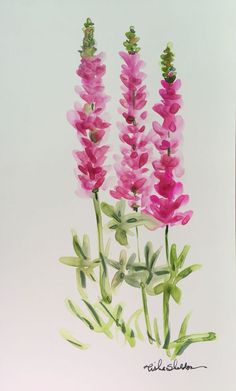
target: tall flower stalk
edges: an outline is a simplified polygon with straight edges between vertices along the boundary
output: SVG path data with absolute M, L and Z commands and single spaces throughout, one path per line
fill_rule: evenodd
M 102 227 L 102 221 L 99 198 L 99 189 L 103 188 L 107 170 L 104 164 L 109 146 L 103 143 L 105 131 L 111 125 L 102 118 L 102 114 L 105 108 L 106 103 L 109 98 L 104 92 L 104 88 L 102 78 L 107 70 L 103 62 L 103 53 L 95 54 L 96 50 L 94 36 L 94 25 L 88 17 L 83 27 L 84 37 L 82 47 L 80 51 L 81 59 L 80 64 L 76 72 L 81 80 L 81 87 L 76 87 L 76 91 L 84 103 L 76 103 L 74 110 L 68 112 L 67 116 L 70 123 L 76 130 L 82 149 L 74 151 L 73 153 L 77 163 L 76 172 L 76 176 L 79 182 L 78 194 L 83 196 L 92 197 L 96 217 L 98 237 L 98 247 L 100 262 L 100 270 L 99 277 L 101 294 L 104 301 L 109 302 L 112 300 L 109 292 L 109 287 L 104 262 L 100 259 L 104 257 L 104 251 Z
M 183 171 L 178 153 L 178 148 L 182 138 L 182 133 L 183 119 L 178 113 L 182 105 L 182 98 L 178 91 L 181 85 L 181 81 L 177 77 L 176 70 L 173 64 L 174 56 L 169 43 L 161 56 L 161 66 L 163 78 L 161 81 L 162 87 L 159 91 L 161 98 L 161 102 L 154 105 L 153 110 L 161 116 L 163 122 L 153 121 L 154 139 L 153 137 L 154 144 L 160 155 L 159 159 L 153 161 L 154 175 L 157 179 L 154 188 L 157 194 L 151 195 L 150 200 L 149 212 L 157 219 L 161 222 L 163 227 L 165 227 L 165 239 L 166 259 L 167 265 L 170 265 L 169 252 L 169 242 L 168 237 L 169 231 L 169 227 L 180 223 L 183 225 L 187 224 L 192 215 L 191 209 L 185 212 L 178 210 L 189 201 L 189 196 L 183 193 L 183 184 L 178 178 L 182 176 Z M 170 293 L 167 288 L 163 293 L 163 305 L 164 347 L 167 348 L 170 339 L 169 316 L 169 305 Z
M 146 75 L 142 71 L 144 64 L 139 55 L 140 48 L 138 44 L 139 39 L 136 35 L 135 29 L 132 25 L 126 35 L 126 40 L 123 44 L 127 51 L 119 53 L 124 62 L 122 68 L 120 77 L 122 84 L 123 97 L 120 101 L 121 107 L 120 111 L 125 121 L 118 124 L 120 131 L 119 137 L 122 143 L 120 148 L 121 156 L 116 156 L 116 161 L 115 168 L 118 180 L 115 188 L 109 192 L 114 198 L 119 199 L 123 198 L 128 200 L 130 206 L 136 213 L 141 205 L 142 197 L 149 191 L 148 170 L 147 166 L 151 157 L 151 150 L 150 145 L 151 137 L 151 133 L 147 134 L 145 131 L 145 121 L 147 117 L 147 112 L 144 108 L 147 102 L 146 97 L 146 86 L 142 83 Z M 142 285 L 142 300 L 149 341 L 152 342 L 151 329 L 148 311 L 146 294 L 144 285 Z M 136 225 L 136 236 L 138 261 L 141 262 L 138 227 Z
M 116 161 L 115 168 L 117 175 L 117 184 L 114 189 L 109 192 L 114 198 L 119 199 L 123 198 L 128 200 L 130 206 L 137 212 L 141 204 L 140 203 L 143 193 L 147 191 L 147 174 L 148 170 L 147 166 L 151 152 L 149 144 L 150 138 L 150 134 L 145 134 L 145 121 L 147 116 L 147 112 L 144 108 L 146 104 L 146 86 L 142 83 L 146 75 L 142 71 L 144 64 L 139 55 L 140 48 L 137 43 L 139 39 L 136 35 L 133 25 L 126 34 L 126 41 L 123 43 L 127 52 L 121 52 L 119 53 L 124 62 L 122 68 L 120 77 L 122 84 L 123 97 L 120 101 L 121 107 L 120 111 L 125 121 L 118 124 L 120 131 L 119 137 L 122 143 L 120 150 L 122 156 L 116 156 Z M 137 249 L 138 259 L 140 261 L 140 254 L 138 228 L 136 226 Z
M 125 122 L 118 123 L 120 131 L 119 137 L 122 143 L 120 148 L 121 156 L 115 156 L 116 161 L 115 168 L 117 176 L 117 184 L 114 189 L 109 192 L 114 198 L 119 199 L 123 198 L 128 200 L 130 206 L 135 210 L 139 209 L 142 195 L 147 189 L 147 174 L 148 170 L 147 166 L 151 153 L 151 149 L 149 144 L 151 136 L 145 132 L 145 121 L 147 117 L 147 112 L 144 108 L 146 104 L 146 85 L 143 85 L 143 81 L 146 75 L 142 71 L 144 64 L 140 57 L 139 53 L 140 49 L 137 45 L 139 39 L 136 35 L 134 27 L 130 27 L 130 31 L 126 33 L 127 40 L 124 42 L 127 52 L 121 52 L 119 53 L 124 62 L 122 68 L 120 77 L 122 84 L 123 97 L 120 101 L 121 107 L 121 112 Z

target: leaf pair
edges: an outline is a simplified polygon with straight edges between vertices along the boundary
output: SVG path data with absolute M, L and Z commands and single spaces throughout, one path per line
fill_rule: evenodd
M 62 263 L 69 266 L 76 267 L 76 273 L 77 287 L 81 296 L 86 299 L 87 295 L 85 291 L 86 285 L 86 277 L 95 282 L 94 268 L 98 266 L 100 262 L 100 259 L 91 260 L 90 248 L 90 244 L 88 235 L 83 235 L 83 241 L 82 246 L 76 234 L 73 232 L 73 244 L 74 250 L 77 256 L 75 257 L 69 256 L 71 257 L 62 257 L 58 260 Z
M 199 269 L 202 266 L 199 264 L 195 264 L 191 265 L 180 271 L 183 266 L 190 247 L 186 245 L 183 249 L 179 256 L 177 255 L 176 246 L 175 244 L 172 244 L 170 251 L 170 262 L 171 272 L 169 280 L 167 282 L 159 284 L 153 288 L 154 294 L 158 295 L 164 292 L 168 292 L 171 295 L 175 302 L 179 304 L 181 299 L 181 291 L 177 284 L 180 281 L 185 278 L 193 272 Z
M 189 251 L 190 247 L 189 245 L 185 245 L 182 251 L 178 257 L 177 255 L 176 244 L 172 244 L 170 251 L 170 264 L 173 271 L 175 271 L 182 268 L 185 261 L 187 255 Z
M 147 228 L 151 230 L 157 228 L 159 222 L 152 217 L 148 215 L 137 212 L 125 214 L 125 201 L 126 200 L 122 199 L 117 202 L 115 206 L 110 205 L 104 202 L 101 203 L 101 208 L 103 212 L 106 216 L 110 217 L 111 219 L 107 225 L 109 229 L 114 230 L 115 232 L 115 238 L 119 244 L 124 245 L 124 246 L 128 245 L 128 240 L 127 235 L 133 235 L 132 229 L 138 226 L 144 225 Z
M 161 283 L 157 285 L 157 286 L 153 288 L 155 295 L 158 295 L 163 293 L 166 292 L 170 295 L 171 295 L 175 302 L 179 304 L 181 299 L 181 290 L 175 285 L 173 285 L 168 282 L 164 283 Z
M 169 343 L 169 349 L 174 349 L 173 353 L 172 354 L 172 360 L 173 360 L 178 356 L 179 356 L 186 350 L 188 346 L 194 343 L 201 342 L 212 341 L 216 339 L 216 334 L 213 332 L 202 333 L 196 334 L 191 334 L 187 335 L 187 328 L 190 316 L 190 312 L 189 314 L 187 314 L 182 323 L 180 329 L 178 337 L 178 339 L 173 341 Z
M 110 329 L 113 322 L 110 318 L 106 323 L 103 319 L 100 314 L 96 311 L 95 307 L 91 305 L 88 301 L 84 299 L 83 301 L 92 317 L 92 318 L 87 316 L 81 308 L 73 303 L 72 300 L 68 299 L 67 298 L 66 302 L 68 309 L 77 317 L 91 330 L 99 333 L 103 333 L 107 335 L 109 338 L 113 338 L 113 335 Z
M 162 276 L 170 274 L 169 267 L 163 266 L 156 266 L 156 262 L 159 256 L 161 251 L 161 247 L 154 252 L 152 244 L 149 240 L 145 246 L 144 250 L 144 254 L 145 262 L 137 262 L 132 264 L 129 269 L 129 272 L 126 278 L 126 282 L 130 285 L 139 288 L 141 283 L 145 285 L 147 289 L 147 294 L 153 294 L 152 289 L 152 284 L 150 285 L 151 282 L 156 281 Z
M 125 280 L 126 276 L 126 271 L 130 269 L 137 255 L 133 253 L 129 258 L 127 258 L 127 254 L 125 250 L 121 250 L 119 258 L 119 262 L 111 260 L 108 259 L 108 263 L 113 267 L 118 270 L 115 274 L 112 280 L 111 285 L 114 290 L 116 288 Z

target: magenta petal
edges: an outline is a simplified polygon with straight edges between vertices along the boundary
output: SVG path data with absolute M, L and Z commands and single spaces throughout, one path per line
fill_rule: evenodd
M 143 186 L 146 181 L 146 178 L 142 178 L 134 182 L 133 186 L 138 190 Z
M 184 217 L 182 221 L 182 225 L 186 225 L 189 221 L 191 218 L 193 214 L 193 212 L 191 211 L 187 211 L 189 212 L 185 212 Z
M 177 103 L 173 103 L 170 107 L 170 111 L 172 114 L 176 114 L 179 110 L 180 109 L 180 105 Z
M 169 126 L 170 131 L 175 132 L 176 130 L 176 126 L 174 122 L 171 122 Z
M 148 160 L 148 156 L 149 156 L 147 152 L 146 152 L 142 154 L 141 155 L 139 161 L 139 168 L 143 167 L 147 162 Z

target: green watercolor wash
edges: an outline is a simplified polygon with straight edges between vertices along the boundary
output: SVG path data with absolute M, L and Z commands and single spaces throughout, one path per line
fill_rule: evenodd
M 84 35 L 83 42 L 82 47 L 81 45 L 82 50 L 79 50 L 81 57 L 91 57 L 95 54 L 96 50 L 97 50 L 95 46 L 94 31 L 94 24 L 91 20 L 90 18 L 87 18 L 83 28 Z
M 60 335 L 71 344 L 75 347 L 81 349 L 81 350 L 85 350 L 89 348 L 89 345 L 83 343 L 79 341 L 70 334 L 67 330 L 63 329 L 60 330 Z
M 140 38 L 136 36 L 135 28 L 132 26 L 131 25 L 129 31 L 125 33 L 126 38 L 127 38 L 125 42 L 123 42 L 123 44 L 126 49 L 128 53 L 132 55 L 138 53 L 140 50 L 140 48 L 137 43 L 140 39 Z
M 172 83 L 175 81 L 177 73 L 176 74 L 176 70 L 173 64 L 174 63 L 174 59 L 175 57 L 173 52 L 172 51 L 172 44 L 170 43 L 168 43 L 161 56 L 161 66 L 162 74 L 166 82 L 171 84 Z

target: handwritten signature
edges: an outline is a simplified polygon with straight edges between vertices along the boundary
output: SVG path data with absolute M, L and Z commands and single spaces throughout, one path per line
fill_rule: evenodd
M 178 360 L 175 359 L 172 363 L 168 363 L 167 365 L 163 365 L 163 363 L 162 359 L 159 359 L 158 362 L 153 362 L 144 366 L 143 369 L 145 369 L 149 372 L 160 371 L 168 371 L 168 372 L 176 370 L 187 370 L 187 371 L 196 369 L 205 368 L 206 370 L 207 366 L 201 365 L 197 366 L 193 366 L 187 363 L 188 362 L 183 363 L 185 364 L 181 363 L 179 365 Z

